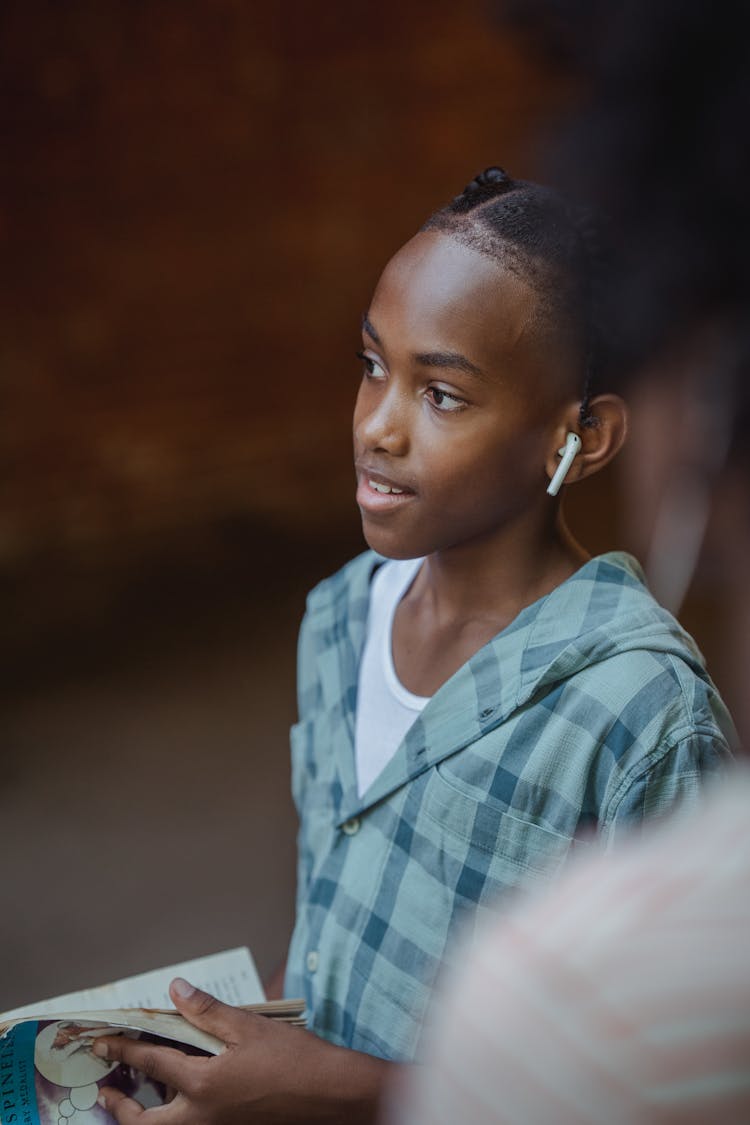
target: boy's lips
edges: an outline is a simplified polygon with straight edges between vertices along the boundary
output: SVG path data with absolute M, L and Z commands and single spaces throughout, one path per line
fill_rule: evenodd
M 413 489 L 404 482 L 396 480 L 364 465 L 358 464 L 357 469 L 358 486 L 356 500 L 361 509 L 374 512 L 383 511 L 400 505 L 414 497 L 415 493 Z

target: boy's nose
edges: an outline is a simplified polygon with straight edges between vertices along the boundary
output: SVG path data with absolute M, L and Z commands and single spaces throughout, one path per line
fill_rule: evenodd
M 384 451 L 393 456 L 404 456 L 408 449 L 408 422 L 406 406 L 394 393 L 385 395 L 375 404 L 357 409 L 355 421 L 355 436 L 364 448 L 371 451 Z

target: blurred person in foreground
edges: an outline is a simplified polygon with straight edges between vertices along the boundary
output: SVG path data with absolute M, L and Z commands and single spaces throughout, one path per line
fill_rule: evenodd
M 607 300 L 617 302 L 624 327 L 622 345 L 636 432 L 648 434 L 631 448 L 630 500 L 649 550 L 651 578 L 661 599 L 677 608 L 700 556 L 708 554 L 732 594 L 735 611 L 726 639 L 746 703 L 736 714 L 745 745 L 750 745 L 750 248 L 746 196 L 750 167 L 746 130 L 750 112 L 750 41 L 740 5 L 628 1 L 614 8 L 582 2 L 526 4 L 524 20 L 544 17 L 573 64 L 587 65 L 593 104 L 579 113 L 559 144 L 564 181 L 609 210 L 629 251 L 621 273 L 611 278 Z M 750 773 L 745 765 L 716 787 L 701 809 L 686 811 L 625 846 L 618 855 L 581 863 L 551 890 L 506 916 L 482 919 L 464 946 L 464 966 L 445 979 L 423 1042 L 424 1068 L 394 1096 L 387 1121 L 401 1125 L 472 1123 L 690 1123 L 750 1122 Z

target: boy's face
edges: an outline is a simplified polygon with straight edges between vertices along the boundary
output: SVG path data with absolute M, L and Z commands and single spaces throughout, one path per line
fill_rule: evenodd
M 565 395 L 555 379 L 543 374 L 531 332 L 538 298 L 528 284 L 487 257 L 445 235 L 432 231 L 418 234 L 386 266 L 362 326 L 365 369 L 354 413 L 354 444 L 358 501 L 368 544 L 386 557 L 410 558 L 465 545 L 480 545 L 512 531 L 550 506 L 545 469 Z

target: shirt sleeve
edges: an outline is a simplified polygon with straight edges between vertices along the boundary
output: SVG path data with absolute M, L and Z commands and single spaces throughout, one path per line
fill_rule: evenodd
M 318 705 L 320 698 L 320 682 L 318 673 L 314 635 L 314 628 L 308 600 L 308 607 L 301 624 L 298 640 L 297 657 L 297 688 L 298 716 L 300 721 L 304 720 Z
M 702 732 L 693 731 L 666 747 L 657 747 L 635 774 L 625 778 L 601 817 L 601 832 L 604 843 L 608 846 L 646 821 L 663 816 L 679 806 L 695 805 L 699 802 L 708 779 L 723 771 L 731 759 L 731 749 L 717 729 Z
M 301 624 L 298 640 L 297 669 L 298 721 L 292 728 L 290 734 L 292 757 L 292 793 L 299 812 L 302 799 L 302 789 L 305 766 L 307 730 L 319 704 L 321 691 L 315 651 L 314 634 L 308 602 L 308 609 Z M 305 843 L 305 836 L 300 814 L 300 823 L 297 836 L 296 909 L 297 915 L 304 905 L 310 876 L 311 857 Z

